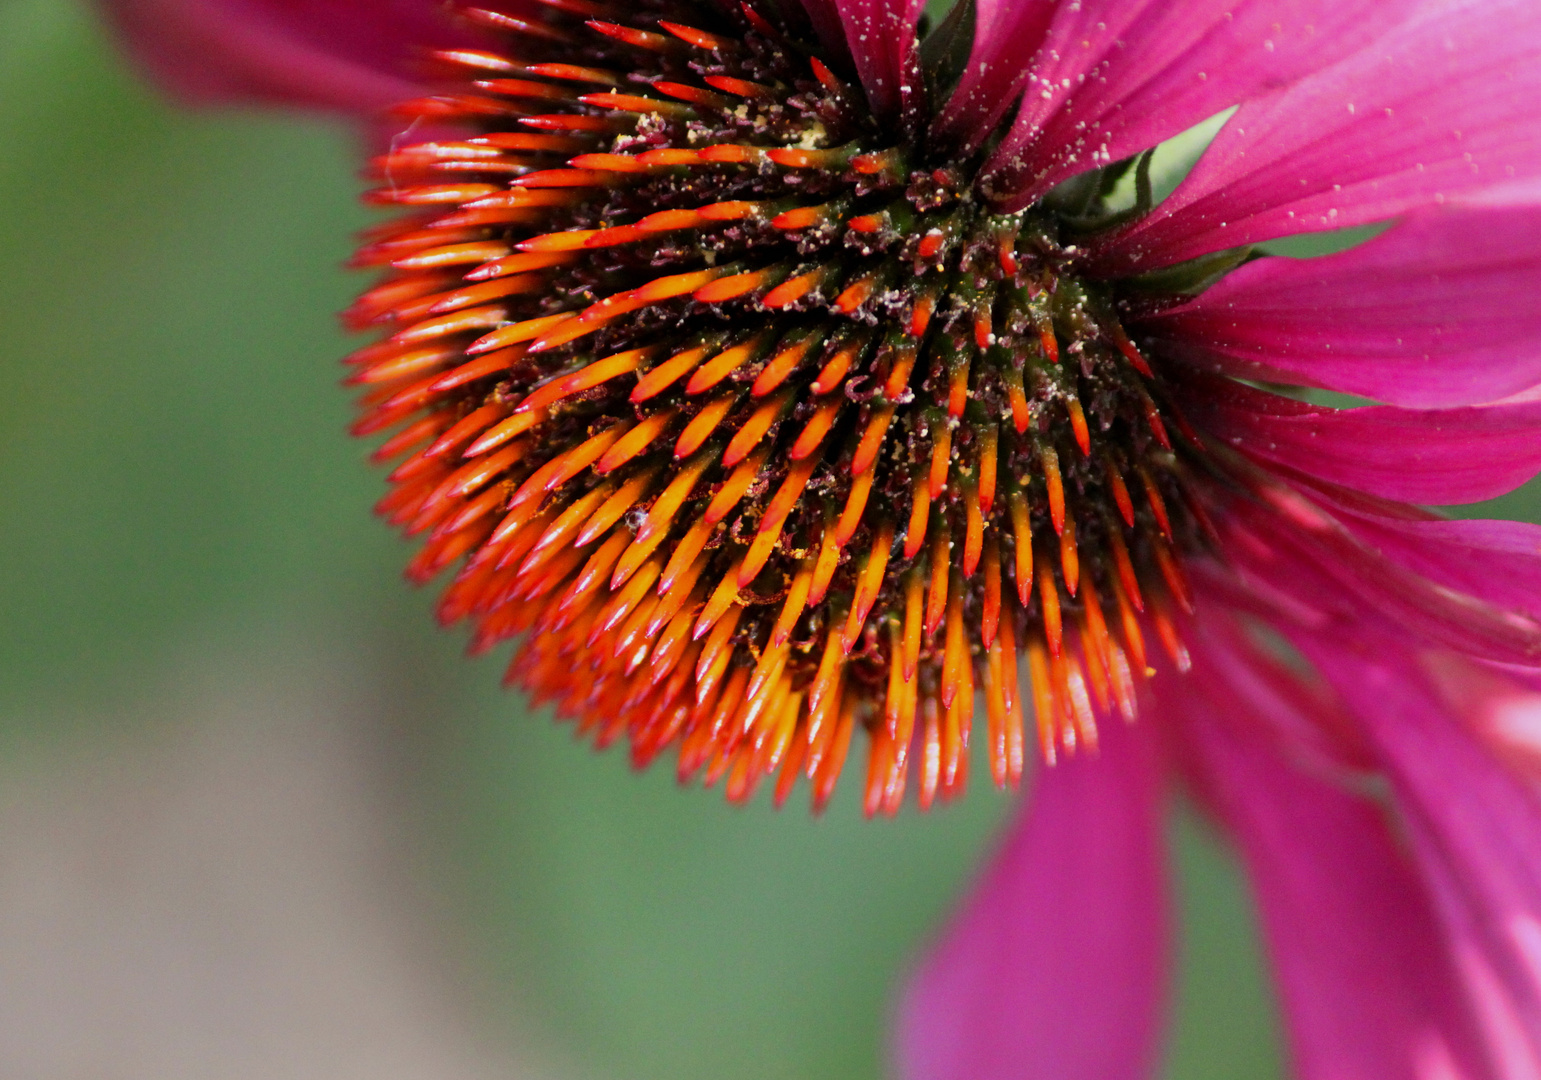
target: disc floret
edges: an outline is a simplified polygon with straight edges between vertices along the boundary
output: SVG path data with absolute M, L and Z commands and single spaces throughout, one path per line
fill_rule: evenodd
M 693 7 L 552 0 L 538 22 L 467 8 L 465 17 L 506 38 L 506 50 L 436 53 L 447 89 L 399 111 L 465 134 L 399 145 L 375 164 L 388 183 L 370 197 L 409 212 L 371 237 L 358 259 L 388 272 L 349 312 L 355 325 L 384 325 L 391 336 L 351 357 L 366 392 L 360 434 L 402 425 L 376 456 L 401 460 L 380 512 L 429 538 L 408 571 L 418 581 L 462 562 L 439 607 L 443 621 L 470 620 L 476 651 L 522 636 L 508 674 L 604 745 L 625 734 L 640 765 L 676 745 L 681 778 L 725 779 L 729 797 L 743 800 L 772 775 L 779 804 L 800 775 L 810 777 L 816 807 L 827 801 L 857 729 L 868 734 L 867 811 L 896 811 L 912 772 L 922 807 L 962 789 L 976 692 L 982 693 L 993 779 L 1015 784 L 1023 769 L 1027 685 L 1044 758 L 1095 743 L 1097 711 L 1135 715 L 1136 682 L 1147 671 L 1143 625 L 1185 664 L 1172 613 L 1188 603 L 1180 556 L 1204 544 L 1190 477 L 1194 457 L 1156 376 L 1119 322 L 1120 296 L 1080 272 L 1071 221 L 1045 206 L 999 214 L 972 183 L 972 167 L 916 134 L 897 139 L 801 35 L 747 5 L 738 20 Z

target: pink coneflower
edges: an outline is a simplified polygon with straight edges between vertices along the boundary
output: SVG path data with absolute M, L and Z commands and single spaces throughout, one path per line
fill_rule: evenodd
M 386 335 L 348 359 L 364 392 L 359 434 L 390 433 L 376 457 L 396 462 L 381 513 L 426 541 L 408 572 L 419 581 L 456 566 L 439 614 L 472 623 L 476 650 L 517 639 L 509 675 L 604 745 L 625 734 L 639 765 L 673 749 L 680 770 L 746 800 L 767 779 L 779 804 L 804 776 L 822 807 L 861 732 L 868 814 L 960 793 L 977 696 L 992 779 L 1014 785 L 1034 753 L 1043 760 L 1028 815 L 913 985 L 898 1025 L 900 1072 L 913 1078 L 1142 1077 L 1155 1065 L 1167 958 L 1160 825 L 1167 777 L 1178 776 L 1234 835 L 1253 876 L 1303 1078 L 1541 1077 L 1541 807 L 1536 790 L 1541 631 L 1541 528 L 1505 522 L 1444 520 L 1419 507 L 1489 499 L 1541 469 L 1541 11 L 1533 3 L 978 1 L 920 34 L 920 3 L 552 0 L 473 6 L 141 0 L 113 5 L 144 57 L 194 97 L 255 96 L 389 115 L 369 201 L 400 210 L 358 253 L 385 274 L 346 315 Z M 1176 192 L 1152 207 L 1148 151 L 1228 107 L 1240 106 Z M 1395 221 L 1364 245 L 1314 261 L 1261 256 L 1254 245 L 1286 235 Z M 1337 410 L 1279 392 L 1280 383 L 1354 393 L 1386 404 Z

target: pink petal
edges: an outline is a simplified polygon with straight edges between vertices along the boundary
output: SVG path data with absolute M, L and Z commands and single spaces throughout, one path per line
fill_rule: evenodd
M 807 17 L 820 42 L 837 56 L 844 60 L 850 61 L 850 52 L 841 18 L 838 0 L 798 0 L 799 6 Z
M 1225 556 L 1224 570 L 1212 569 L 1200 560 L 1190 568 L 1208 584 L 1231 588 L 1230 604 L 1249 605 L 1270 621 L 1316 629 L 1338 626 L 1360 626 L 1394 638 L 1458 652 L 1497 663 L 1534 665 L 1541 661 L 1541 626 L 1534 619 L 1497 607 L 1434 582 L 1363 545 L 1337 521 L 1292 488 L 1278 483 L 1256 488 L 1257 499 L 1232 499 L 1215 513 Z
M 1121 1080 L 1150 1076 L 1156 1064 L 1167 949 L 1162 854 L 1162 784 L 1146 729 L 1109 724 L 1098 757 L 1079 757 L 1039 771 L 1031 807 L 946 935 L 922 967 L 903 1004 L 899 1030 L 900 1074 L 913 1080 Z
M 1541 781 L 1541 669 L 1480 664 L 1442 654 L 1424 658 L 1424 669 L 1450 711 L 1459 714 L 1461 721 L 1507 769 L 1528 779 L 1534 789 Z
M 1370 242 L 1337 255 L 1314 259 L 1268 258 L 1243 266 L 1188 304 L 1141 324 L 1170 349 L 1239 377 L 1289 382 L 1340 390 L 1404 406 L 1450 406 L 1493 401 L 1541 382 L 1541 243 L 1541 203 L 1514 206 L 1423 212 Z
M 1246 660 L 1214 635 L 1206 635 L 1191 677 L 1162 686 L 1162 715 L 1174 722 L 1207 801 L 1229 827 L 1247 862 L 1287 1022 L 1294 1070 L 1301 1080 L 1422 1080 L 1433 1075 L 1487 1076 L 1480 1045 L 1428 895 L 1375 804 L 1287 747 L 1269 744 L 1258 733 L 1310 724 L 1276 697 L 1258 698 L 1249 692 L 1257 677 Z
M 1541 7 L 1529 0 L 1492 0 L 1488 2 L 1427 5 L 1421 16 L 1354 56 L 1269 97 L 1244 105 L 1223 129 L 1185 182 L 1145 220 L 1100 245 L 1098 256 L 1106 273 L 1123 274 L 1288 234 L 1338 228 L 1384 219 L 1473 190 L 1541 174 L 1541 115 L 1533 105 L 1541 94 Z
M 1503 520 L 1437 520 L 1384 518 L 1344 514 L 1342 520 L 1361 539 L 1400 564 L 1448 588 L 1454 589 L 1541 620 L 1541 525 Z
M 1301 644 L 1352 707 L 1359 711 L 1389 775 L 1411 850 L 1429 886 L 1447 936 L 1453 940 L 1463 983 L 1485 1033 L 1497 1072 L 1503 1077 L 1532 1079 L 1541 1076 L 1541 802 L 1532 788 L 1485 750 L 1416 671 L 1385 647 L 1372 656 L 1356 655 L 1335 642 L 1312 640 Z
M 985 165 L 984 184 L 1004 210 L 1023 208 L 1063 178 L 1149 148 L 1225 108 L 1313 72 L 1373 42 L 1413 10 L 1412 0 L 1192 0 L 1181 4 L 1152 0 L 1093 0 L 1055 5 L 1052 22 L 1044 32 L 1045 11 L 1017 0 L 980 0 L 980 33 L 969 71 L 944 116 L 943 127 L 977 145 L 1025 88 L 1022 108 L 1003 142 Z
M 1373 764 L 1353 717 L 1324 681 L 1308 679 L 1253 637 L 1226 596 L 1200 580 L 1194 589 L 1198 614 L 1185 632 L 1194 662 L 1190 672 L 1160 674 L 1149 693 L 1158 724 L 1181 725 L 1191 713 L 1209 715 L 1220 720 L 1230 716 L 1244 716 L 1245 740 L 1259 743 L 1259 752 L 1287 759 L 1304 771 L 1344 783 L 1356 782 Z M 1177 758 L 1187 752 L 1188 740 L 1180 731 L 1174 745 Z
M 1520 401 L 1446 409 L 1418 410 L 1384 406 L 1344 409 L 1313 406 L 1232 384 L 1206 380 L 1187 400 L 1191 416 L 1205 430 L 1255 458 L 1283 465 L 1312 477 L 1395 500 L 1423 504 L 1446 505 L 1479 501 L 1506 493 L 1541 471 L 1541 401 Z
M 258 100 L 367 113 L 422 92 L 411 80 L 411 65 L 426 48 L 449 45 L 465 40 L 446 23 L 442 6 L 429 0 L 103 0 L 109 15 L 123 33 L 132 50 L 169 89 L 193 101 Z
M 914 78 L 906 69 L 916 45 L 918 21 L 926 0 L 829 0 L 838 11 L 847 45 L 874 113 L 884 120 L 892 120 L 899 111 L 907 80 Z M 811 16 L 814 7 L 805 1 Z

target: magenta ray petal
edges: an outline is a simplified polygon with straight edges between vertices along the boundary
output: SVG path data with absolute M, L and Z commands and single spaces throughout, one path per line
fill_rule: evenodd
M 970 900 L 918 974 L 903 1005 L 899 1031 L 900 1074 L 910 1080 L 1127 1080 L 1150 1076 L 1156 1064 L 1167 955 L 1166 902 L 1162 866 L 1162 782 L 1146 728 L 1108 724 L 1100 755 L 1075 758 L 1039 772 L 1032 804 Z
M 1293 1073 L 1303 1080 L 1420 1080 L 1432 1076 L 1487 1077 L 1478 1040 L 1427 893 L 1373 802 L 1353 794 L 1330 773 L 1286 744 L 1259 738 L 1259 732 L 1309 728 L 1313 717 L 1295 714 L 1290 702 L 1275 696 L 1260 699 L 1249 692 L 1257 679 L 1247 660 L 1209 634 L 1194 672 L 1185 680 L 1169 679 L 1161 713 L 1171 720 L 1202 796 L 1233 833 L 1247 863 L 1288 1026 Z
M 816 35 L 822 44 L 840 58 L 849 61 L 851 56 L 841 17 L 838 0 L 798 0 L 798 5 L 810 22 Z
M 1442 585 L 1541 620 L 1541 525 L 1503 520 L 1444 520 L 1400 519 L 1345 513 L 1341 519 L 1357 537 L 1405 567 Z
M 1338 409 L 1315 406 L 1207 378 L 1201 391 L 1186 397 L 1191 413 L 1210 433 L 1251 455 L 1333 483 L 1399 501 L 1435 505 L 1473 502 L 1507 493 L 1541 471 L 1541 400 L 1515 401 L 1447 409 L 1404 409 L 1390 406 Z
M 1090 0 L 1056 5 L 1051 25 L 1043 33 L 1041 13 L 1015 0 L 980 0 L 980 26 L 991 31 L 977 39 L 969 73 L 944 114 L 943 125 L 978 142 L 1024 89 L 1021 112 L 984 169 L 984 186 L 1004 209 L 1020 209 L 1068 176 L 1141 151 L 1234 104 L 1286 84 L 1368 45 L 1413 11 L 1412 0 L 1241 0 L 1193 0 L 1180 4 L 1154 0 Z
M 1297 493 L 1281 488 L 1264 494 L 1277 505 L 1267 507 L 1237 500 L 1219 524 L 1232 582 L 1261 603 L 1260 613 L 1271 619 L 1314 628 L 1349 623 L 1366 624 L 1389 637 L 1447 649 L 1499 663 L 1533 665 L 1541 660 L 1541 628 L 1536 621 L 1434 583 L 1364 546 L 1343 527 Z M 1208 575 L 1200 563 L 1194 569 L 1208 579 Z
M 1349 653 L 1340 641 L 1307 640 L 1300 644 L 1361 716 L 1391 781 L 1409 842 L 1454 948 L 1463 983 L 1483 1030 L 1499 1076 L 1533 1079 L 1541 1075 L 1541 847 L 1541 806 L 1536 791 L 1483 748 L 1459 718 L 1447 711 L 1420 675 L 1390 649 L 1382 648 L 1374 659 Z
M 1363 51 L 1284 90 L 1241 107 L 1177 191 L 1144 220 L 1104 242 L 1097 253 L 1105 272 L 1119 274 L 1168 264 L 1209 252 L 1287 235 L 1378 221 L 1473 190 L 1541 174 L 1541 114 L 1533 107 L 1541 92 L 1541 8 L 1529 0 L 1428 5 L 1423 14 Z
M 1171 350 L 1236 376 L 1292 382 L 1358 394 L 1397 405 L 1432 407 L 1473 404 L 1505 397 L 1541 382 L 1541 237 L 1541 203 L 1422 213 L 1368 243 L 1340 254 L 1316 259 L 1266 258 L 1242 267 L 1189 303 L 1141 324 Z
M 873 110 L 881 119 L 892 120 L 898 113 L 906 80 L 915 76 L 905 70 L 915 45 L 917 25 L 926 0 L 828 0 L 828 6 L 835 7 L 844 30 L 844 38 Z M 824 6 L 817 0 L 804 0 L 804 5 L 817 25 L 819 21 L 814 9 Z
M 1528 779 L 1533 787 L 1541 778 L 1541 668 L 1469 663 L 1452 656 L 1425 657 L 1425 671 L 1445 702 L 1453 703 L 1464 727 L 1474 732 L 1481 743 L 1509 770 Z
M 258 100 L 350 111 L 372 111 L 422 92 L 410 79 L 410 66 L 420 48 L 451 45 L 463 40 L 445 21 L 441 6 L 428 0 L 127 0 L 104 0 L 105 7 L 134 52 L 169 89 L 193 101 Z
M 932 128 L 937 135 L 957 140 L 963 147 L 972 148 L 983 142 L 1009 110 L 1016 106 L 1032 75 L 1037 60 L 1027 64 L 1023 59 L 1036 56 L 1060 6 L 1052 0 L 977 0 L 975 37 L 969 60 L 956 88 L 943 106 Z

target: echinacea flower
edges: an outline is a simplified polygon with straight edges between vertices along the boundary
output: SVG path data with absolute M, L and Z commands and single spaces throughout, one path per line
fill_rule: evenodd
M 822 806 L 861 732 L 868 814 L 961 792 L 977 695 L 992 779 L 1008 786 L 1041 757 L 1028 812 L 914 982 L 898 1021 L 899 1070 L 909 1078 L 1143 1077 L 1156 1062 L 1167 957 L 1160 823 L 1168 778 L 1179 778 L 1231 833 L 1252 873 L 1300 1076 L 1313 1080 L 1541 1077 L 1541 819 L 1536 732 L 1541 690 L 1541 527 L 1445 519 L 1421 508 L 1498 496 L 1541 468 L 1541 10 L 1533 2 L 986 0 L 962 4 L 927 34 L 916 1 L 541 0 L 445 10 L 431 1 L 118 0 L 111 9 L 145 60 L 191 97 L 250 96 L 388 116 L 369 201 L 399 210 L 358 253 L 385 274 L 346 315 L 386 336 L 349 358 L 364 396 L 358 433 L 391 432 L 376 457 L 396 462 L 381 513 L 427 540 L 408 572 L 419 581 L 458 565 L 439 614 L 472 623 L 476 650 L 518 639 L 509 675 L 605 745 L 625 734 L 639 765 L 672 748 L 680 770 L 746 799 L 768 778 L 779 803 L 804 776 Z M 1160 142 L 1236 108 L 1174 193 L 1153 205 L 1148 155 Z M 1311 261 L 1262 254 L 1269 239 L 1376 223 L 1391 227 L 1361 245 Z M 1288 387 L 1347 392 L 1382 404 L 1338 409 Z

